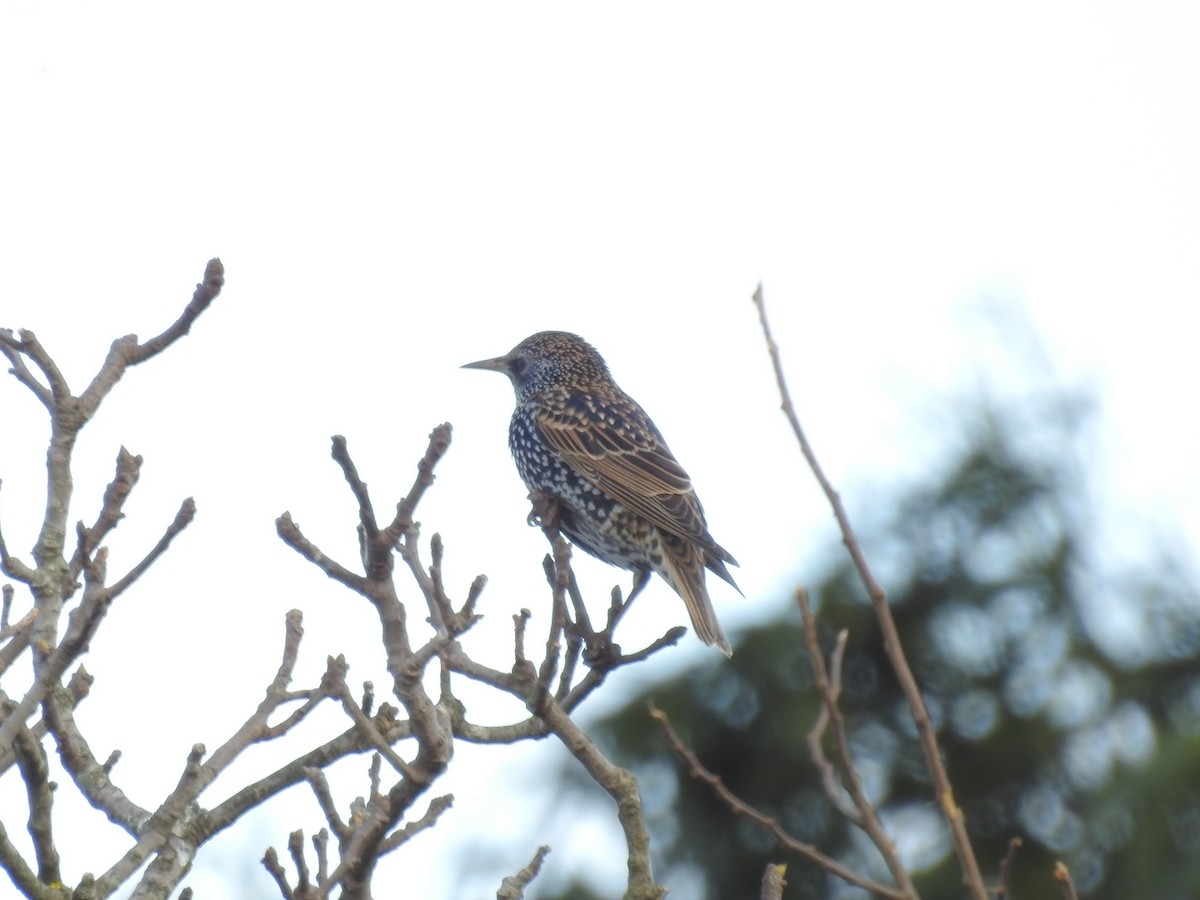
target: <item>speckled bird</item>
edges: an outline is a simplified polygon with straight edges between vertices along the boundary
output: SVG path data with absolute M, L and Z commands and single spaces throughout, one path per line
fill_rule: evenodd
M 550 331 L 532 335 L 503 356 L 463 366 L 506 373 L 516 392 L 516 407 L 510 423 L 509 442 L 520 475 L 530 491 L 548 495 L 556 503 L 559 529 L 577 546 L 606 562 L 637 573 L 631 599 L 655 571 L 683 598 L 698 638 L 729 656 L 733 653 L 718 621 L 705 584 L 705 568 L 737 588 L 725 564 L 738 564 L 712 537 L 691 481 L 644 410 L 615 383 L 602 356 L 576 334 Z

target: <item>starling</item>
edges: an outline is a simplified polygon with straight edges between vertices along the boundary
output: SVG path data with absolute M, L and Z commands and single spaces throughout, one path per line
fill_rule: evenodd
M 718 621 L 705 585 L 705 567 L 737 588 L 725 564 L 737 561 L 709 535 L 703 511 L 689 478 L 642 407 L 616 385 L 601 354 L 578 336 L 563 332 L 542 332 L 525 339 L 506 355 L 463 366 L 502 372 L 510 378 L 516 392 L 516 407 L 510 423 L 509 442 L 520 476 L 530 490 L 550 497 L 555 502 L 559 529 L 577 546 L 605 562 L 638 573 L 630 600 L 654 571 L 683 598 L 698 637 L 707 645 L 717 645 L 727 657 L 733 653 Z

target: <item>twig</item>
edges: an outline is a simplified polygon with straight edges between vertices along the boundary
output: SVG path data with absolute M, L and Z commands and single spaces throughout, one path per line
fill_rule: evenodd
M 405 825 L 385 838 L 380 847 L 379 855 L 381 856 L 396 849 L 416 835 L 434 826 L 442 814 L 453 805 L 454 797 L 451 793 L 434 798 L 430 803 L 425 813 L 418 819 Z
M 187 334 L 195 321 L 219 294 L 225 282 L 225 271 L 219 258 L 213 258 L 207 263 L 202 282 L 197 284 L 191 301 L 177 320 L 158 336 L 138 345 L 129 362 L 130 365 L 137 365 L 160 353 L 177 340 Z
M 22 355 L 24 351 L 24 343 L 14 335 L 11 329 L 5 328 L 0 330 L 0 351 L 9 359 L 11 366 L 9 372 L 16 377 L 19 382 L 28 388 L 50 413 L 54 412 L 54 401 L 50 390 L 33 376 L 25 364 Z
M 35 681 L 12 712 L 0 724 L 0 747 L 8 745 L 36 707 L 53 687 L 58 684 L 67 667 L 85 650 L 108 609 L 109 596 L 102 583 L 102 572 L 105 561 L 102 549 L 93 565 L 89 567 L 99 573 L 99 579 L 89 574 L 80 605 L 70 614 L 67 630 L 62 640 L 40 664 Z
M 790 424 L 803 454 L 831 505 L 853 563 L 869 595 L 884 638 L 884 646 L 913 716 L 921 742 L 939 806 L 948 824 L 955 850 L 961 864 L 968 893 L 975 900 L 990 900 L 965 825 L 963 812 L 954 799 L 953 788 L 945 768 L 931 719 L 903 649 L 886 594 L 873 575 L 838 494 L 824 473 L 798 419 L 787 385 L 778 348 L 771 334 L 760 283 L 753 295 L 781 397 L 782 409 Z
M 361 730 L 369 743 L 402 775 L 411 776 L 412 772 L 408 764 L 401 758 L 380 733 L 372 720 L 363 710 L 355 700 L 345 680 L 347 667 L 342 657 L 336 659 L 330 658 L 323 682 L 329 695 L 340 700 L 345 711 Z
M 10 839 L 2 823 L 0 823 L 0 865 L 16 886 L 20 890 L 28 897 L 40 897 L 45 895 L 45 887 Z
M 915 898 L 916 890 L 911 878 L 864 791 L 853 761 L 843 715 L 839 705 L 841 659 L 846 644 L 845 631 L 840 636 L 833 663 L 834 677 L 831 681 L 818 644 L 816 623 L 808 599 L 807 590 L 802 587 L 797 590 L 797 600 L 801 608 L 805 629 L 805 637 L 818 691 L 823 701 L 823 719 L 827 716 L 833 725 L 833 740 L 841 775 L 841 782 L 853 803 L 854 815 L 842 810 L 854 824 L 864 831 L 882 855 L 898 887 Z M 816 758 L 823 758 L 820 733 L 815 725 L 809 736 L 809 744 Z M 836 789 L 826 781 L 826 794 L 842 809 Z
M 36 573 L 24 563 L 10 555 L 3 534 L 0 529 L 0 571 L 25 584 L 32 584 Z M 12 590 L 11 585 L 6 585 L 5 597 L 11 602 Z M 0 479 L 0 486 L 4 483 Z
M 52 824 L 53 791 L 49 779 L 49 767 L 44 749 L 26 727 L 18 730 L 14 744 L 19 769 L 27 790 L 29 809 L 28 829 L 33 841 L 39 881 L 47 885 L 57 884 L 62 880 L 59 855 L 54 842 Z
M 21 619 L 9 626 L 0 630 L 0 641 L 10 641 L 5 647 L 0 649 L 0 674 L 8 669 L 23 652 L 29 643 L 33 627 L 37 617 L 37 608 L 31 608 Z
M 285 511 L 276 521 L 277 535 L 290 547 L 319 568 L 329 577 L 356 592 L 369 597 L 365 578 L 351 571 L 328 557 L 314 544 L 307 539 L 292 518 L 290 512 Z
M 136 485 L 140 475 L 140 468 L 143 461 L 142 456 L 130 454 L 123 445 L 118 452 L 115 474 L 104 493 L 100 512 L 94 525 L 86 529 L 81 521 L 77 526 L 78 544 L 69 568 L 68 580 L 77 579 L 91 553 L 118 524 L 124 518 L 123 507 L 129 494 Z
M 334 801 L 328 781 L 323 770 L 315 767 L 306 767 L 304 773 L 321 809 L 335 836 L 342 840 L 349 836 L 349 829 L 347 825 L 341 818 Z
M 720 777 L 705 768 L 693 751 L 687 746 L 673 729 L 666 714 L 657 708 L 651 707 L 649 711 L 651 716 L 658 721 L 673 749 L 687 765 L 692 775 L 708 784 L 717 795 L 734 813 L 755 822 L 770 832 L 780 845 L 807 858 L 848 883 L 865 889 L 879 896 L 897 900 L 913 900 L 914 895 L 863 877 L 810 845 L 794 838 L 786 832 L 775 818 L 764 814 L 739 798 L 726 787 Z
M 196 508 L 193 498 L 187 498 L 183 502 L 173 521 L 167 528 L 163 536 L 141 561 L 134 566 L 131 570 L 108 589 L 108 596 L 110 601 L 122 593 L 144 573 L 167 550 L 171 543 L 194 519 Z
M 416 508 L 424 494 L 434 481 L 434 468 L 447 451 L 451 442 L 452 428 L 449 423 L 440 424 L 431 432 L 426 453 L 418 465 L 418 473 L 410 492 L 398 503 L 395 517 L 380 537 L 388 538 L 394 545 L 411 526 Z
M 528 865 L 513 875 L 504 878 L 500 888 L 497 893 L 497 900 L 521 900 L 524 896 L 524 890 L 532 881 L 540 871 L 544 861 L 550 850 L 549 846 L 541 845 Z
M 562 635 L 569 622 L 566 605 L 566 597 L 573 579 L 570 546 L 558 530 L 556 515 L 543 526 L 543 530 L 553 549 L 554 577 L 552 588 L 552 607 L 543 663 L 539 666 L 538 689 L 547 692 L 558 668 Z
M 787 885 L 785 878 L 787 866 L 783 864 L 768 864 L 765 869 L 761 885 L 760 900 L 782 900 L 784 889 Z
M 1059 885 L 1064 900 L 1078 900 L 1078 896 L 1068 869 L 1066 865 L 1060 861 L 1055 863 L 1054 877 Z
M 297 661 L 299 646 L 303 631 L 301 613 L 293 609 L 285 618 L 285 642 L 280 667 L 256 710 L 227 741 L 206 757 L 206 747 L 202 744 L 193 745 L 176 788 L 165 798 L 139 833 L 139 841 L 97 881 L 97 892 L 110 892 L 127 879 L 169 839 L 173 840 L 173 854 L 158 854 L 152 862 L 137 890 L 144 892 L 153 882 L 168 883 L 177 874 L 181 877 L 199 845 L 227 823 L 219 815 L 204 816 L 190 809 L 200 795 L 249 745 L 278 736 L 268 726 L 270 715 L 289 698 L 287 687 Z M 177 823 L 190 816 L 189 840 L 185 842 L 172 839 Z
M 275 882 L 284 900 L 295 900 L 295 896 L 287 880 L 287 874 L 280 862 L 276 850 L 272 847 L 268 847 L 261 861 L 264 866 Z
M 56 686 L 47 697 L 44 706 L 44 721 L 47 729 L 54 737 L 63 766 L 68 771 L 80 792 L 92 806 L 104 812 L 110 821 L 124 829 L 132 837 L 136 838 L 151 813 L 131 800 L 111 779 L 111 771 L 120 755 L 115 749 L 104 763 L 100 763 L 93 754 L 76 721 L 73 709 L 82 692 L 90 688 L 91 677 L 80 667 L 67 688 Z
M 309 870 L 304 855 L 303 831 L 297 830 L 289 834 L 288 849 L 297 873 L 297 892 L 302 894 L 310 890 Z
M 64 376 L 32 331 L 25 329 L 18 330 L 19 342 L 5 340 L 4 345 L 30 358 L 46 378 L 49 385 L 49 391 L 39 382 L 31 376 L 23 364 L 19 364 L 12 354 L 5 351 L 14 364 L 13 373 L 23 383 L 27 385 L 52 413 L 71 398 L 71 393 Z M 5 329 L 6 335 L 11 339 L 11 332 Z
M 827 797 L 843 817 L 856 825 L 861 825 L 861 815 L 838 780 L 837 770 L 825 755 L 822 740 L 832 718 L 830 696 L 834 705 L 840 699 L 842 665 L 849 632 L 844 629 L 838 633 L 833 651 L 830 656 L 829 673 L 826 689 L 821 689 L 822 701 L 816 720 L 806 736 L 811 758 L 821 775 L 823 789 Z M 816 656 L 820 648 L 815 649 L 815 640 L 809 644 L 809 655 L 816 673 L 819 663 Z M 806 640 L 810 640 L 811 631 L 806 624 Z M 817 674 L 818 683 L 823 679 L 823 675 Z
M 1007 894 L 1012 871 L 1019 853 L 1023 845 L 1023 839 L 1019 836 L 1015 836 L 1009 840 L 1008 850 L 1001 864 L 998 881 L 994 891 L 996 900 L 1004 900 Z

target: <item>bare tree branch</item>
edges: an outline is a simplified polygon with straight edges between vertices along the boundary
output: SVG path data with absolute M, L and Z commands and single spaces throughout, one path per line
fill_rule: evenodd
M 1023 839 L 1018 835 L 1010 839 L 1007 853 L 1001 863 L 999 877 L 994 892 L 996 900 L 1003 900 L 1007 896 L 1009 882 L 1018 855 L 1023 845 Z
M 524 896 L 524 890 L 538 874 L 546 857 L 550 851 L 550 847 L 544 845 L 539 847 L 531 861 L 523 869 L 511 876 L 504 878 L 500 888 L 497 893 L 497 900 L 521 900 Z
M 973 900 L 990 900 L 965 825 L 963 813 L 954 798 L 953 788 L 945 768 L 931 719 L 901 643 L 886 593 L 873 575 L 838 494 L 824 473 L 802 428 L 788 389 L 778 348 L 771 334 L 760 284 L 753 296 L 774 370 L 784 412 L 804 456 L 831 505 L 853 563 L 869 595 L 884 638 L 884 646 L 913 716 L 921 742 L 939 806 L 948 824 L 957 856 L 963 869 L 965 886 Z
M 52 892 L 43 884 L 8 836 L 7 831 L 0 822 L 0 864 L 15 884 L 28 898 L 58 898 L 62 895 L 58 891 Z
M 808 650 L 817 688 L 823 700 L 822 713 L 809 736 L 809 744 L 816 762 L 823 758 L 821 751 L 821 732 L 826 721 L 833 723 L 833 740 L 841 776 L 841 783 L 852 800 L 853 809 L 845 809 L 834 786 L 826 779 L 826 793 L 847 818 L 865 832 L 882 855 L 898 887 L 904 892 L 915 897 L 916 889 L 892 842 L 887 835 L 872 804 L 866 796 L 852 758 L 844 718 L 839 703 L 841 661 L 846 641 L 844 630 L 840 636 L 832 667 L 835 675 L 831 680 L 818 644 L 816 622 L 809 603 L 807 590 L 801 586 L 795 594 L 802 613 Z
M 25 584 L 32 584 L 36 573 L 24 563 L 10 555 L 1 529 L 0 531 L 0 570 L 9 576 Z M 5 585 L 5 597 L 7 606 L 11 604 L 12 590 L 11 585 Z M 0 479 L 0 486 L 4 483 Z
M 27 728 L 18 729 L 14 745 L 19 769 L 27 790 L 29 809 L 28 829 L 33 841 L 38 870 L 38 879 L 42 884 L 51 885 L 62 883 L 59 855 L 53 838 L 52 821 L 53 792 L 49 780 L 49 767 L 44 749 Z
M 9 359 L 11 366 L 9 373 L 15 376 L 19 382 L 27 387 L 43 405 L 46 409 L 52 413 L 54 408 L 54 401 L 51 391 L 34 377 L 25 364 L 23 357 L 25 349 L 23 341 L 17 338 L 9 328 L 2 328 L 0 332 L 0 351 Z
M 416 835 L 434 826 L 443 813 L 453 805 L 454 795 L 448 794 L 434 798 L 430 803 L 426 811 L 420 818 L 401 827 L 386 838 L 382 843 L 380 849 L 381 856 L 394 850 L 401 846 Z
M 77 548 L 70 564 L 68 578 L 73 581 L 78 579 L 86 561 L 109 533 L 114 529 L 124 517 L 123 509 L 124 503 L 139 479 L 142 457 L 131 454 L 122 446 L 118 452 L 115 477 L 106 489 L 103 498 L 101 510 L 95 524 L 90 528 L 85 528 L 81 521 L 77 527 L 78 541 Z
M 141 561 L 134 566 L 131 570 L 108 589 L 109 602 L 119 596 L 145 572 L 167 550 L 171 543 L 194 519 L 196 508 L 193 498 L 187 498 L 183 502 L 173 521 L 167 528 L 163 536 Z
M 1065 864 L 1060 861 L 1055 863 L 1054 878 L 1058 883 L 1064 900 L 1078 900 L 1078 896 L 1068 869 Z
M 800 841 L 788 834 L 774 817 L 768 816 L 741 800 L 726 787 L 720 777 L 705 768 L 693 751 L 682 741 L 672 727 L 666 714 L 651 706 L 650 715 L 659 722 L 668 741 L 676 753 L 687 765 L 692 775 L 708 784 L 717 795 L 734 813 L 755 822 L 771 833 L 780 845 L 809 859 L 846 882 L 892 900 L 915 900 L 916 895 L 874 881 L 862 876 L 808 844 Z
M 785 879 L 787 865 L 779 864 L 768 864 L 765 868 L 760 890 L 760 900 L 782 900 L 784 888 L 788 885 Z

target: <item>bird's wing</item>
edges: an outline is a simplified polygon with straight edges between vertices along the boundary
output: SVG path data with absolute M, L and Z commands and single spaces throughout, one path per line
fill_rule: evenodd
M 564 402 L 544 405 L 535 416 L 536 424 L 545 442 L 585 479 L 621 504 L 666 532 L 715 550 L 719 549 L 708 532 L 689 478 L 643 411 L 626 398 L 597 400 L 593 395 L 572 392 Z

